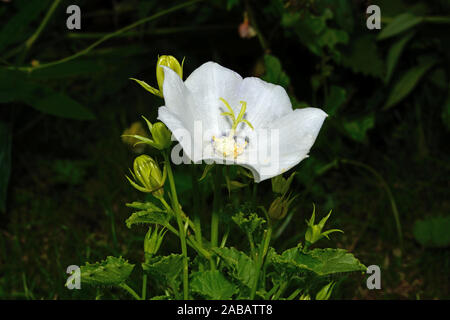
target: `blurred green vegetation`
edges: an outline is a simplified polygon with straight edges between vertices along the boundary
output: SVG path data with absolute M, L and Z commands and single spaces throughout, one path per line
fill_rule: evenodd
M 286 218 L 284 233 L 275 236 L 275 245 L 281 249 L 296 245 L 303 233 L 314 202 L 321 213 L 333 209 L 331 226 L 346 231 L 333 237 L 339 247 L 350 249 L 365 265 L 378 264 L 382 271 L 382 290 L 367 290 L 364 276 L 352 276 L 336 286 L 333 298 L 364 299 L 449 299 L 449 248 L 448 235 L 450 158 L 449 153 L 450 106 L 450 3 L 445 0 L 416 1 L 400 0 L 369 1 L 347 0 L 246 0 L 174 1 L 139 0 L 77 1 L 81 9 L 81 30 L 68 31 L 66 9 L 73 1 L 33 0 L 0 1 L 0 299 L 55 299 L 128 298 L 120 289 L 106 290 L 88 288 L 70 291 L 64 287 L 67 266 L 102 259 L 108 255 L 125 256 L 136 261 L 143 261 L 142 241 L 147 230 L 142 226 L 130 231 L 124 224 L 131 211 L 124 204 L 144 197 L 127 184 L 125 176 L 137 152 L 122 142 L 120 134 L 143 115 L 153 120 L 162 101 L 128 79 L 134 77 L 155 85 L 155 64 L 158 55 L 169 54 L 181 59 L 186 56 L 184 74 L 188 75 L 205 61 L 213 60 L 246 76 L 257 76 L 285 87 L 295 107 L 313 106 L 323 108 L 329 115 L 308 159 L 299 165 L 292 185 L 300 195 Z M 187 213 L 192 206 L 191 169 L 201 175 L 202 169 L 178 166 L 175 173 L 182 203 Z M 368 30 L 366 26 L 366 7 L 376 3 L 381 9 L 382 30 Z M 266 206 L 270 203 L 271 181 L 259 184 L 250 196 Z M 168 253 L 179 250 L 177 240 L 167 237 L 161 248 Z M 210 189 L 206 182 L 200 184 L 205 201 L 211 199 Z M 232 191 L 230 201 L 245 201 L 246 194 Z

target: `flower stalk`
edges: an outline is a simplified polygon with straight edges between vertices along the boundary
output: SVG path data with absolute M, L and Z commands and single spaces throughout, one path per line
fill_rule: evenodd
M 188 267 L 187 246 L 186 243 L 186 235 L 184 227 L 182 220 L 182 214 L 176 190 L 174 177 L 172 169 L 170 163 L 169 152 L 163 152 L 165 162 L 165 166 L 167 169 L 167 173 L 170 187 L 172 204 L 172 208 L 175 214 L 179 230 L 179 236 L 181 244 L 181 248 L 183 257 L 183 296 L 184 300 L 188 300 L 189 298 Z

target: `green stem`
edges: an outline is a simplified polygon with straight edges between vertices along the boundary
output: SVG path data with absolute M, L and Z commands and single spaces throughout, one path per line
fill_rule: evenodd
M 286 299 L 289 300 L 293 300 L 296 296 L 297 298 L 297 295 L 303 290 L 301 289 L 297 289 Z
M 283 293 L 287 287 L 288 283 L 289 282 L 283 282 L 279 288 L 279 289 L 275 295 L 273 296 L 271 300 L 278 300 L 279 298 Z
M 181 212 L 182 221 L 185 223 L 186 221 L 195 233 L 196 232 L 196 228 L 192 221 L 180 210 Z M 168 211 L 168 212 L 173 214 L 176 215 L 174 212 L 174 209 L 168 205 L 168 204 L 163 197 L 157 197 Z
M 35 32 L 25 43 L 25 51 L 27 51 L 31 48 L 33 44 L 37 39 L 40 35 L 45 27 L 49 21 L 54 12 L 58 6 L 60 2 L 60 0 L 54 0 L 54 1 L 49 9 L 41 23 Z
M 341 159 L 340 162 L 346 164 L 357 166 L 366 170 L 373 174 L 381 184 L 387 195 L 389 199 L 394 217 L 396 225 L 398 238 L 400 243 L 401 248 L 403 248 L 403 240 L 402 229 L 399 214 L 395 200 L 393 196 L 390 188 L 386 181 L 383 178 L 376 170 L 369 166 L 363 163 L 356 161 L 348 159 Z
M 130 287 L 125 283 L 123 283 L 118 286 L 122 288 L 125 290 L 137 300 L 142 300 L 140 296 Z
M 118 35 L 135 28 L 138 26 L 156 19 L 160 17 L 181 9 L 192 5 L 198 2 L 204 0 L 191 0 L 178 5 L 173 7 L 159 12 L 149 17 L 144 18 L 123 28 L 111 33 L 109 33 L 86 48 L 72 55 L 59 60 L 47 63 L 41 64 L 37 66 L 31 67 L 22 67 L 16 69 L 30 72 L 36 69 L 40 69 L 48 67 L 67 62 L 73 60 L 90 52 L 94 48 L 106 41 Z
M 217 30 L 236 29 L 235 25 L 213 25 L 197 26 L 177 27 L 173 27 L 153 29 L 141 32 L 132 31 L 130 32 L 122 33 L 116 37 L 122 37 L 126 38 L 131 37 L 135 37 L 143 35 L 165 35 L 177 33 L 190 32 L 209 32 Z M 108 34 L 103 32 L 89 33 L 71 33 L 73 32 L 67 34 L 67 38 L 74 39 L 98 39 L 103 37 Z
M 202 243 L 201 221 L 200 198 L 200 190 L 198 180 L 196 177 L 196 167 L 193 165 L 191 165 L 191 170 L 192 192 L 193 200 L 194 218 L 195 234 L 197 241 L 201 246 Z
M 142 300 L 146 300 L 146 296 L 147 282 L 147 274 L 145 274 L 143 275 L 142 288 Z
M 189 292 L 188 285 L 188 260 L 187 255 L 186 236 L 185 231 L 182 220 L 182 214 L 176 191 L 175 182 L 171 166 L 168 152 L 163 152 L 165 160 L 170 187 L 171 193 L 172 206 L 175 213 L 176 218 L 179 230 L 179 238 L 180 238 L 182 254 L 184 258 L 183 261 L 183 296 L 184 300 L 188 300 L 189 297 L 188 292 Z
M 257 289 L 259 282 L 259 276 L 264 263 L 264 260 L 268 250 L 271 238 L 272 232 L 272 226 L 269 220 L 269 226 L 265 233 L 263 240 L 263 241 L 260 247 L 260 251 L 257 258 L 257 262 L 255 279 L 254 284 L 251 291 L 250 300 L 254 299 Z
M 214 193 L 213 208 L 211 220 L 211 247 L 218 247 L 218 234 L 219 218 L 219 214 L 221 202 L 221 167 L 216 165 L 216 171 L 214 177 Z

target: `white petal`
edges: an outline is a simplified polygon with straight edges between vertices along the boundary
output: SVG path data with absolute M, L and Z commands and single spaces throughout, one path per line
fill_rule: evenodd
M 321 109 L 315 108 L 306 108 L 302 109 L 297 109 L 273 122 L 265 133 L 261 130 L 250 140 L 248 152 L 257 152 L 257 156 L 249 157 L 250 161 L 244 161 L 244 165 L 251 170 L 255 178 L 255 182 L 259 182 L 276 176 L 292 168 L 308 156 L 309 151 L 316 139 L 320 129 L 327 115 Z
M 256 128 L 265 127 L 271 122 L 292 111 L 292 106 L 290 99 L 285 90 L 281 86 L 272 84 L 264 81 L 258 78 L 250 77 L 243 80 L 238 92 L 239 99 L 247 102 L 247 108 L 245 118 Z M 252 129 L 242 123 L 240 126 L 247 133 Z
M 242 81 L 242 77 L 237 73 L 218 64 L 213 62 L 206 62 L 198 68 L 186 79 L 185 84 L 194 97 L 196 107 L 199 113 L 203 114 L 206 120 L 206 124 L 209 128 L 217 133 L 230 129 L 231 126 L 226 117 L 220 115 L 221 112 L 228 111 L 223 103 L 218 98 L 223 98 L 228 101 L 231 107 L 236 109 L 240 99 L 237 95 L 239 87 Z
M 172 132 L 173 136 L 180 144 L 186 157 L 194 162 L 200 161 L 203 157 L 203 151 L 202 149 L 205 144 L 202 140 L 202 136 L 197 136 L 193 134 L 191 130 L 185 126 L 184 122 L 178 116 L 172 113 L 167 107 L 163 106 L 158 109 L 158 120 L 162 121 L 169 129 Z M 175 161 L 172 159 L 175 163 L 181 163 L 182 159 Z M 174 155 L 178 157 L 178 154 Z

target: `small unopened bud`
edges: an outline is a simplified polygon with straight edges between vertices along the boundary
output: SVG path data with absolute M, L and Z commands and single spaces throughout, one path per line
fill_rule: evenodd
M 166 149 L 171 146 L 171 133 L 168 129 L 165 124 L 161 122 L 156 122 L 158 123 L 153 124 L 150 130 L 153 140 L 157 146 L 157 149 L 161 150 Z
M 145 237 L 144 242 L 144 247 L 145 259 L 147 260 L 157 253 L 159 249 L 164 238 L 166 232 L 165 228 L 160 229 L 159 231 L 158 226 L 156 226 L 154 230 L 150 227 Z
M 291 174 L 288 179 L 284 178 L 283 175 L 279 175 L 271 179 L 272 186 L 272 190 L 274 193 L 285 194 L 289 189 L 296 172 L 295 172 Z
M 238 30 L 239 34 L 241 38 L 251 38 L 257 35 L 256 31 L 255 30 L 251 25 L 249 21 L 247 12 L 245 12 L 244 15 L 244 21 L 239 25 Z
M 163 196 L 163 188 L 166 176 L 165 170 L 162 174 L 158 165 L 154 159 L 147 155 L 141 155 L 134 160 L 133 169 L 132 175 L 135 181 L 133 181 L 127 177 L 127 178 L 132 185 L 134 187 L 140 191 L 148 193 L 152 193 L 156 196 Z
M 289 207 L 292 202 L 295 198 L 289 199 L 289 197 L 286 198 L 283 196 L 279 197 L 278 197 L 274 200 L 269 208 L 268 213 L 270 218 L 275 220 L 279 220 L 284 218 L 286 215 L 289 209 Z
M 163 68 L 160 66 L 164 66 L 168 67 L 174 71 L 179 75 L 182 80 L 183 76 L 183 68 L 182 64 L 180 65 L 179 61 L 175 58 L 172 56 L 167 55 L 163 55 L 158 58 L 158 59 L 156 67 L 156 71 L 157 81 L 160 93 L 163 94 L 164 72 Z

